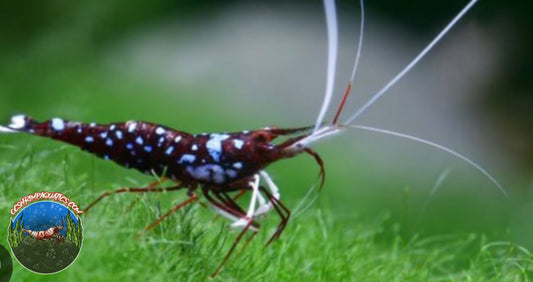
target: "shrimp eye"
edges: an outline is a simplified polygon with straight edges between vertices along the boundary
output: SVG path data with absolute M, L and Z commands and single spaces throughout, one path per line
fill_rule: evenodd
M 255 142 L 257 142 L 262 143 L 271 141 L 271 135 L 264 131 L 259 131 L 254 133 L 253 134 L 253 138 Z

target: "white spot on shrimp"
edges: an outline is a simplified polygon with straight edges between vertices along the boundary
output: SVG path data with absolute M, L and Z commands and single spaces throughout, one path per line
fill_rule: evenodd
M 81 134 L 82 132 L 82 127 L 80 126 L 78 126 L 77 131 L 77 133 Z
M 104 139 L 107 137 L 108 133 L 106 132 L 102 132 L 100 135 L 101 138 Z
M 161 127 L 157 127 L 155 131 L 156 134 L 160 135 L 164 133 L 165 131 L 166 130 Z
M 212 165 L 211 172 L 212 170 L 213 175 L 213 179 L 215 183 L 221 184 L 225 182 L 226 178 L 225 173 L 223 168 L 217 165 Z
M 147 146 L 144 147 L 144 150 L 147 152 L 151 152 L 152 151 L 152 147 L 147 145 Z
M 135 141 L 136 141 L 137 144 L 142 145 L 144 142 L 142 138 L 143 137 L 138 136 Z
M 211 134 L 211 138 L 207 141 L 206 146 L 210 155 L 217 162 L 221 161 L 220 160 L 220 156 L 222 153 L 222 141 L 230 137 L 229 135 L 225 134 Z
M 108 138 L 106 141 L 106 145 L 110 147 L 113 145 L 113 140 Z
M 90 123 L 89 126 L 91 127 L 95 127 L 96 125 L 96 123 L 92 122 L 94 123 Z
M 85 142 L 90 143 L 91 143 L 95 140 L 94 139 L 92 136 L 88 136 L 85 138 Z
M 126 148 L 131 150 L 132 148 L 133 150 L 134 146 L 132 143 L 127 143 L 126 146 Z
M 175 136 L 174 142 L 176 143 L 181 142 L 179 141 L 183 138 L 181 136 L 177 136 L 176 138 Z
M 189 154 L 183 154 L 178 162 L 179 164 L 186 163 L 184 162 L 189 163 L 193 163 L 195 161 L 196 157 L 196 156 Z
M 115 134 L 118 139 L 122 139 L 123 138 L 123 134 L 122 131 L 119 130 L 115 132 Z
M 165 137 L 160 137 L 160 139 L 158 141 L 158 147 L 162 147 L 161 146 L 165 139 Z
M 191 166 L 187 166 L 187 168 L 186 169 L 190 176 L 198 180 L 209 180 L 210 176 L 210 172 L 206 169 L 205 170 L 205 166 L 197 167 L 195 168 Z
M 61 131 L 65 128 L 65 124 L 63 120 L 59 118 L 52 118 L 51 122 L 52 126 L 52 128 L 56 131 Z
M 198 146 L 195 144 L 193 144 L 191 148 L 191 150 L 195 151 L 198 150 Z
M 111 131 L 115 129 L 117 127 L 113 124 L 112 124 L 109 129 L 111 130 Z
M 221 166 L 214 164 L 209 164 L 196 167 L 188 166 L 186 169 L 190 176 L 198 180 L 202 180 L 207 181 L 211 180 L 218 184 L 224 183 L 226 179 L 224 170 Z
M 24 115 L 16 115 L 11 118 L 11 122 L 9 126 L 11 128 L 15 129 L 19 129 L 24 128 L 26 124 L 25 117 Z
M 128 126 L 128 132 L 130 133 L 134 132 L 137 126 L 137 123 L 135 122 L 131 122 Z
M 105 155 L 102 157 L 106 160 L 109 160 L 110 159 L 109 155 Z
M 174 147 L 170 146 L 170 148 L 169 146 L 165 152 L 166 155 L 171 155 L 171 154 L 174 149 Z
M 226 172 L 227 175 L 231 178 L 235 178 L 237 177 L 237 173 L 236 171 L 231 169 L 227 169 Z
M 242 140 L 238 139 L 234 139 L 233 141 L 234 145 L 237 149 L 241 149 L 244 143 Z
M 243 166 L 241 162 L 237 162 L 233 164 L 233 167 L 237 169 L 242 169 Z
M 241 132 L 244 134 L 248 134 L 249 132 L 249 130 L 245 130 Z

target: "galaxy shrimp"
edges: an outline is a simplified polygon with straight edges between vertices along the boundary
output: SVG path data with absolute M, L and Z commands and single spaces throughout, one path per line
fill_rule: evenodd
M 337 49 L 337 20 L 334 0 L 324 0 L 328 38 L 328 61 L 326 89 L 323 102 L 316 121 L 313 126 L 293 128 L 266 127 L 261 129 L 230 132 L 192 134 L 159 124 L 137 120 L 104 124 L 75 122 L 61 118 L 54 118 L 40 122 L 27 115 L 14 115 L 9 125 L 0 127 L 0 132 L 9 133 L 23 132 L 68 143 L 101 158 L 112 161 L 123 167 L 137 170 L 146 174 L 154 174 L 173 183 L 170 187 L 160 187 L 157 181 L 144 188 L 123 188 L 103 193 L 84 209 L 86 213 L 107 196 L 122 193 L 141 193 L 186 190 L 187 200 L 174 206 L 148 226 L 145 231 L 152 229 L 182 207 L 200 201 L 200 195 L 213 210 L 231 221 L 231 227 L 242 229 L 212 276 L 219 273 L 247 232 L 251 232 L 250 240 L 261 227 L 258 216 L 273 211 L 281 218 L 277 228 L 266 243 L 268 245 L 280 237 L 290 219 L 291 212 L 281 200 L 280 190 L 266 170 L 270 164 L 303 154 L 311 156 L 319 167 L 320 187 L 324 186 L 325 176 L 324 163 L 319 155 L 311 146 L 327 137 L 352 129 L 365 130 L 408 139 L 443 150 L 467 162 L 489 178 L 505 194 L 501 185 L 483 168 L 462 154 L 439 144 L 413 136 L 389 130 L 354 123 L 357 118 L 379 99 L 426 55 L 435 45 L 478 1 L 471 0 L 430 43 L 397 75 L 360 108 L 344 121 L 341 121 L 342 111 L 348 99 L 356 71 L 361 48 L 364 23 L 364 11 L 361 18 L 361 29 L 357 54 L 351 78 L 332 123 L 325 123 L 324 119 L 333 96 Z M 247 208 L 243 208 L 236 200 L 247 192 L 252 194 Z M 361 11 L 364 7 L 361 0 Z

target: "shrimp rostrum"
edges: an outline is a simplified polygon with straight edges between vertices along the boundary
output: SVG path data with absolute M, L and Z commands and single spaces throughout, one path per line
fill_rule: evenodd
M 323 138 L 351 129 L 361 129 L 405 138 L 443 150 L 467 162 L 484 174 L 505 194 L 503 188 L 487 171 L 463 155 L 436 143 L 406 134 L 369 126 L 352 124 L 358 117 L 380 98 L 416 64 L 455 24 L 477 1 L 471 0 L 430 43 L 401 71 L 366 103 L 343 122 L 339 122 L 342 110 L 347 101 L 356 71 L 362 44 L 364 21 L 363 4 L 361 0 L 361 26 L 359 44 L 351 78 L 342 100 L 331 123 L 323 122 L 333 95 L 337 49 L 337 22 L 334 0 L 324 0 L 328 37 L 328 64 L 326 90 L 323 102 L 315 126 L 285 129 L 270 127 L 250 131 L 192 134 L 149 122 L 137 121 L 120 122 L 108 124 L 82 123 L 56 118 L 41 122 L 24 115 L 13 116 L 9 125 L 0 127 L 0 132 L 10 133 L 23 132 L 62 141 L 79 147 L 83 150 L 128 168 L 135 169 L 147 174 L 155 174 L 175 184 L 169 187 L 158 187 L 158 181 L 144 188 L 125 188 L 103 193 L 86 208 L 85 213 L 107 196 L 119 193 L 140 193 L 185 190 L 189 198 L 170 209 L 145 229 L 150 230 L 182 207 L 198 201 L 202 195 L 206 203 L 218 213 L 232 222 L 230 226 L 243 229 L 236 238 L 222 262 L 213 274 L 217 275 L 247 231 L 252 232 L 250 239 L 259 229 L 258 216 L 273 211 L 280 217 L 280 223 L 266 245 L 280 237 L 292 213 L 281 201 L 279 189 L 265 170 L 272 163 L 304 153 L 314 158 L 320 169 L 320 187 L 324 184 L 325 176 L 324 165 L 320 157 L 310 146 Z M 251 192 L 249 205 L 245 209 L 237 202 L 237 198 Z

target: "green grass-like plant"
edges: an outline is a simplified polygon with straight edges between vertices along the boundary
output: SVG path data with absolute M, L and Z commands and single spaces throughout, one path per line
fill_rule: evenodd
M 16 222 L 14 228 L 12 228 L 13 226 L 13 219 L 10 220 L 10 225 L 8 229 L 8 241 L 11 247 L 11 248 L 15 248 L 21 243 L 24 238 L 23 230 L 22 229 L 24 224 L 23 219 L 23 214 Z

